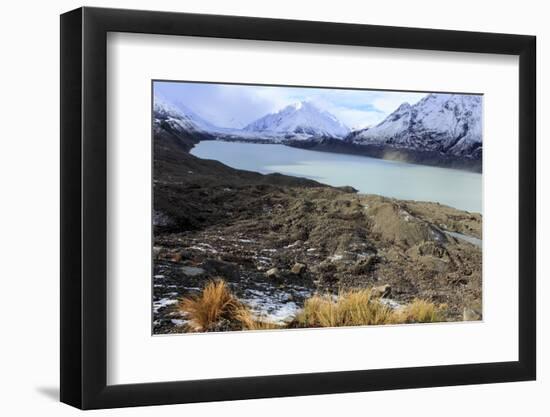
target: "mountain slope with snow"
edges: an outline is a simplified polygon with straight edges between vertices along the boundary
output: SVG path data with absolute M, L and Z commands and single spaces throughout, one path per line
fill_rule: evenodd
M 174 141 L 188 150 L 201 140 L 216 139 L 210 132 L 214 127 L 189 110 L 185 112 L 180 108 L 173 105 L 156 96 L 155 95 L 153 107 L 153 130 L 156 137 L 166 141 Z
M 201 120 L 196 118 L 192 113 L 187 114 L 175 106 L 159 98 L 155 97 L 153 109 L 154 124 L 165 123 L 176 130 L 182 130 L 192 132 L 200 132 L 204 130 L 201 126 Z
M 349 129 L 333 115 L 326 111 L 320 109 L 310 102 L 304 101 L 296 104 L 290 105 L 275 113 L 269 114 L 247 125 L 244 130 L 248 132 L 274 134 L 281 135 L 288 139 L 299 139 L 322 138 L 326 137 L 333 138 L 343 138 L 349 133 Z
M 373 127 L 354 132 L 345 139 L 355 144 L 364 145 L 378 145 L 391 148 L 438 152 L 444 155 L 477 159 L 481 159 L 482 143 L 482 97 L 473 95 L 437 94 L 430 94 L 414 105 L 404 103 L 379 124 Z

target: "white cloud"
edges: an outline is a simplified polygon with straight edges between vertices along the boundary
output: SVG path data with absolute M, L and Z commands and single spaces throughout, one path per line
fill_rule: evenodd
M 379 112 L 369 111 L 365 111 L 357 110 L 346 108 L 335 108 L 330 112 L 345 123 L 349 128 L 354 129 L 359 129 L 375 125 L 382 121 L 386 116 L 385 114 Z
M 373 125 L 378 123 L 405 101 L 413 104 L 427 94 L 420 93 L 407 93 L 366 90 L 346 90 L 319 88 L 301 88 L 218 84 L 174 82 L 157 82 L 155 86 L 155 92 L 177 105 L 179 103 L 189 108 L 214 125 L 239 128 L 269 113 L 275 112 L 290 104 L 304 100 L 311 100 L 321 108 L 330 112 L 350 128 L 361 128 Z

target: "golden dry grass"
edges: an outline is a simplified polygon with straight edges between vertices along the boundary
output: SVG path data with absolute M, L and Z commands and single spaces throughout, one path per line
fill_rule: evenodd
M 404 323 L 428 323 L 445 321 L 445 312 L 447 308 L 445 304 L 437 306 L 433 303 L 419 299 L 415 299 L 412 303 L 405 305 L 403 308 L 396 310 L 395 314 L 399 322 Z
M 358 290 L 340 294 L 336 299 L 329 295 L 320 296 L 316 295 L 306 300 L 304 307 L 295 317 L 294 324 L 298 327 L 333 327 L 414 323 L 423 323 L 444 321 L 445 305 L 437 306 L 433 303 L 423 300 L 416 300 L 398 309 L 394 310 L 382 303 L 379 299 L 372 296 L 371 290 Z
M 189 318 L 189 330 L 200 332 L 222 330 L 265 330 L 280 329 L 288 327 L 334 327 L 435 322 L 444 321 L 446 306 L 442 305 L 437 306 L 433 303 L 424 300 L 416 299 L 411 303 L 395 310 L 381 302 L 378 297 L 374 297 L 371 290 L 361 290 L 342 292 L 338 296 L 326 295 L 316 295 L 309 298 L 305 301 L 304 306 L 297 314 L 293 321 L 287 325 L 271 323 L 258 317 L 244 304 L 233 295 L 225 281 L 221 279 L 217 279 L 208 283 L 199 295 L 182 299 L 179 306 L 180 310 Z
M 179 305 L 180 310 L 189 318 L 189 326 L 191 330 L 199 332 L 219 330 L 220 323 L 234 330 L 260 330 L 279 329 L 285 326 L 283 326 L 265 321 L 258 318 L 251 312 L 249 308 L 237 299 L 232 293 L 225 281 L 221 279 L 217 279 L 208 283 L 199 295 L 182 299 Z
M 231 292 L 225 281 L 217 279 L 208 283 L 199 295 L 182 299 L 180 302 L 180 310 L 188 315 L 191 328 L 196 331 L 207 331 L 224 319 L 232 322 L 237 311 L 242 308 L 242 305 Z
M 394 322 L 394 316 L 392 310 L 371 296 L 371 290 L 359 290 L 357 291 L 342 293 L 335 299 L 330 295 L 314 296 L 306 300 L 304 307 L 297 315 L 295 319 L 295 324 L 299 327 L 332 327 L 366 325 L 390 324 Z

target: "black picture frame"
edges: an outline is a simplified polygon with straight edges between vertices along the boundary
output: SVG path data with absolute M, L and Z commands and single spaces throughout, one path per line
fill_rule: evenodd
M 61 15 L 61 360 L 61 401 L 82 409 L 89 409 L 291 396 L 533 380 L 536 376 L 536 209 L 536 38 L 532 36 L 272 19 L 83 7 Z M 519 361 L 505 362 L 265 376 L 107 386 L 107 275 L 106 271 L 107 217 L 107 143 L 106 139 L 107 111 L 106 41 L 108 32 L 120 32 L 311 43 L 514 55 L 519 56 L 519 290 Z

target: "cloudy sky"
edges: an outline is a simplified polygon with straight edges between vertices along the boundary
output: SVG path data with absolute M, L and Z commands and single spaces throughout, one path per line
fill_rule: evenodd
M 426 95 L 426 93 L 394 92 L 359 90 L 283 87 L 175 82 L 154 82 L 154 95 L 175 105 L 187 107 L 209 122 L 219 127 L 240 128 L 269 113 L 276 112 L 290 104 L 306 100 L 331 113 L 350 128 L 361 128 L 376 124 L 382 120 L 404 102 L 414 104 Z

